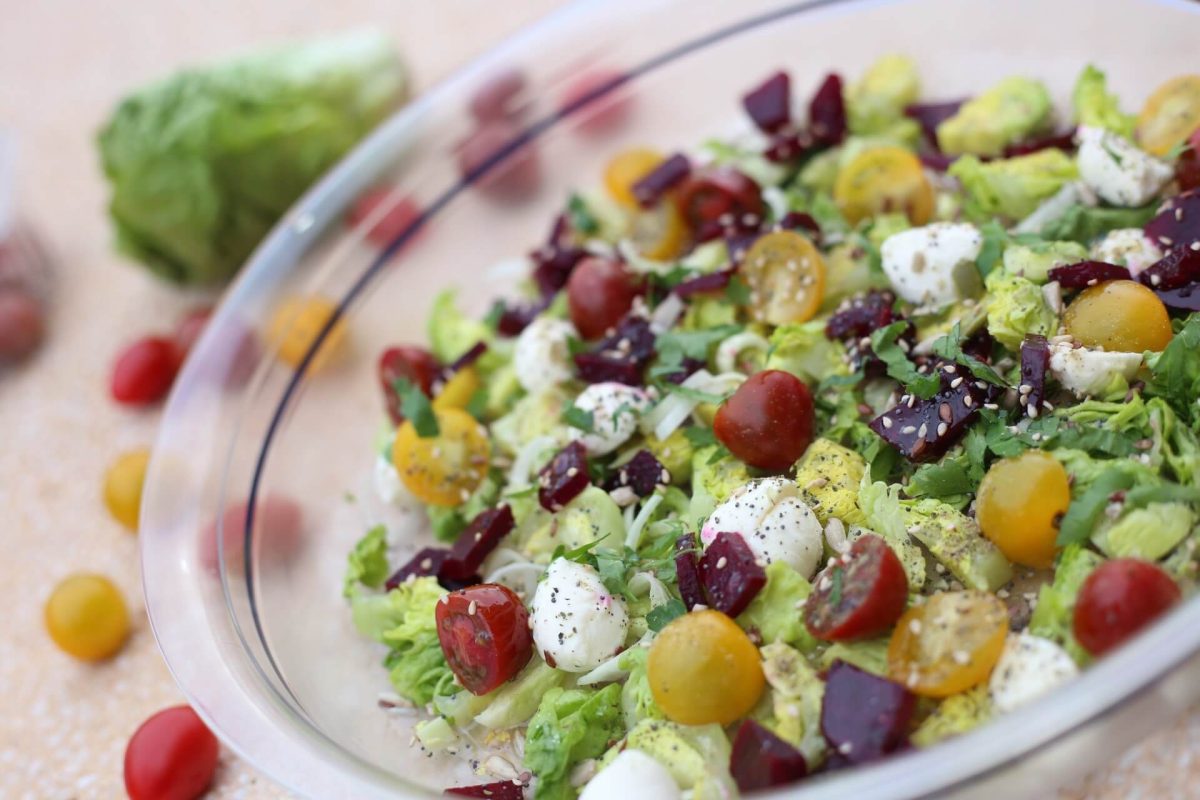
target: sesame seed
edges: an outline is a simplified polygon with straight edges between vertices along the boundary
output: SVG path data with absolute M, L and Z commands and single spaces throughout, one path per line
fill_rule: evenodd
M 1183 217 L 1183 206 L 1175 208 L 1174 214 L 1176 221 L 1182 221 Z
M 892 419 L 885 416 L 880 419 L 882 419 L 882 424 L 885 429 L 891 429 L 894 424 Z
M 476 601 L 472 600 L 468 607 L 468 615 L 473 616 L 476 614 L 477 609 L 477 605 Z
M 948 425 L 944 422 L 938 424 L 937 433 L 939 437 L 946 435 L 948 429 Z
M 901 434 L 908 435 L 916 432 L 915 426 L 908 425 L 910 426 L 904 426 L 900 431 Z
M 928 431 L 928 427 L 926 423 L 922 423 L 920 427 L 917 432 L 918 438 L 925 438 Z
M 726 567 L 728 562 L 726 557 L 722 556 L 718 560 L 716 564 L 716 569 L 722 569 Z
M 974 403 L 974 400 L 970 394 L 963 396 L 963 402 L 964 406 L 968 407 L 972 407 Z
M 964 378 L 960 376 L 952 380 L 950 386 L 955 389 L 959 387 L 963 382 Z

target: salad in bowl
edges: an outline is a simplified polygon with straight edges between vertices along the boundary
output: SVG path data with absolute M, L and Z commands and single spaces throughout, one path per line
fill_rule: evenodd
M 447 788 L 449 795 L 507 798 L 728 798 L 930 746 L 1046 696 L 1180 602 L 1196 586 L 1200 465 L 1200 247 L 1199 76 L 1180 76 L 1152 92 L 1139 115 L 1126 114 L 1097 67 L 1082 70 L 1067 109 L 1056 109 L 1039 80 L 1013 76 L 962 101 L 926 102 L 912 60 L 888 55 L 851 83 L 832 73 L 800 104 L 787 72 L 773 74 L 742 96 L 743 131 L 670 154 L 642 147 L 615 153 L 597 181 L 571 195 L 527 259 L 528 279 L 481 320 L 461 314 L 450 291 L 436 300 L 426 342 L 387 347 L 377 365 L 387 425 L 372 454 L 375 490 L 384 503 L 425 509 L 430 543 L 402 557 L 398 531 L 374 525 L 349 553 L 344 592 L 357 630 L 378 642 L 394 692 L 383 705 L 420 715 L 413 747 L 458 754 L 475 768 L 479 784 Z

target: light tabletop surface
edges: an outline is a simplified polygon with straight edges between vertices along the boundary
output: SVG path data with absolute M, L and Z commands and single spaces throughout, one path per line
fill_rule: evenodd
M 110 518 L 100 498 L 104 469 L 120 451 L 152 443 L 159 414 L 120 409 L 107 398 L 109 363 L 123 343 L 147 332 L 169 330 L 182 311 L 207 298 L 166 287 L 112 253 L 104 209 L 106 195 L 93 142 L 95 132 L 122 93 L 186 63 L 201 62 L 264 43 L 313 36 L 370 24 L 394 34 L 419 89 L 430 85 L 498 39 L 556 7 L 563 0 L 336 0 L 210 0 L 200 3 L 183 0 L 40 0 L 8 3 L 0 29 L 0 127 L 13 128 L 20 139 L 19 211 L 42 235 L 56 263 L 48 342 L 29 364 L 0 375 L 0 543 L 0 797 L 45 800 L 122 797 L 121 761 L 127 739 L 145 716 L 183 700 L 161 660 L 144 614 L 135 538 Z M 57 580 L 81 569 L 108 575 L 124 590 L 134 618 L 132 640 L 116 659 L 97 667 L 76 663 L 53 647 L 42 626 L 42 604 Z M 1075 796 L 1093 798 L 1188 797 L 1200 775 L 1200 713 L 1163 721 L 1164 730 L 1090 778 Z M 288 795 L 227 752 L 223 756 L 212 798 L 273 798 Z

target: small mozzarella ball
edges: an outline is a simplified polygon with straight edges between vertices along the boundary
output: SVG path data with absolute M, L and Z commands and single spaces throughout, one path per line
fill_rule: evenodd
M 1173 176 L 1173 170 L 1171 166 L 1151 156 L 1123 137 L 1102 128 L 1082 126 L 1076 136 L 1079 145 L 1077 162 L 1081 179 L 1104 200 L 1114 205 L 1129 207 L 1141 206 L 1152 200 Z
M 568 381 L 572 375 L 572 364 L 569 348 L 569 340 L 577 335 L 573 326 L 567 321 L 546 317 L 537 317 L 520 334 L 515 343 L 513 359 L 514 370 L 519 383 L 528 392 L 533 393 Z
M 741 534 L 756 558 L 766 564 L 781 560 L 790 565 L 806 578 L 812 577 L 820 564 L 823 553 L 823 531 L 818 518 L 801 499 L 795 482 L 784 478 L 766 478 L 747 483 L 738 489 L 709 516 L 701 530 L 702 543 L 707 547 L 721 531 Z
M 882 267 L 895 291 L 904 299 L 919 306 L 927 304 L 944 305 L 960 299 L 962 290 L 956 277 L 961 269 L 974 269 L 973 264 L 982 247 L 982 238 L 979 230 L 970 224 L 941 222 L 900 232 L 887 238 L 881 247 Z
M 616 654 L 624 644 L 629 624 L 628 612 L 622 599 L 614 596 L 607 590 L 596 571 L 588 566 L 561 558 L 552 562 L 534 595 L 531 611 L 533 637 L 538 650 L 549 665 L 565 671 L 579 673 L 593 669 Z
M 651 757 L 636 749 L 625 749 L 611 763 L 590 780 L 581 793 L 579 800 L 625 800 L 631 798 L 642 800 L 679 800 L 681 794 L 669 770 Z
M 1050 347 L 1050 371 L 1063 387 L 1080 397 L 1092 395 L 1102 391 L 1111 384 L 1118 373 L 1128 379 L 1133 378 L 1142 362 L 1142 353 L 1111 352 L 1082 347 L 1075 347 L 1068 343 L 1053 343 Z
M 1066 651 L 1053 641 L 1026 633 L 1008 635 L 1002 654 L 990 678 L 989 689 L 995 708 L 1001 712 L 1008 712 L 1025 705 L 1042 695 L 1074 678 L 1078 673 L 1078 668 Z
M 574 406 L 584 412 L 590 412 L 592 416 L 592 429 L 589 433 L 572 427 L 572 438 L 581 440 L 590 455 L 599 456 L 613 452 L 628 440 L 636 431 L 639 417 L 649 408 L 650 399 L 644 390 L 614 382 L 591 384 L 576 398 Z
M 1164 253 L 1139 227 L 1111 230 L 1102 240 L 1093 247 L 1092 255 L 1095 260 L 1127 267 L 1132 275 L 1135 276 L 1164 257 Z

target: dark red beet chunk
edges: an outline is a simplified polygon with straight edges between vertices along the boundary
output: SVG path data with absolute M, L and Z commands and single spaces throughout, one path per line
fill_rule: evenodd
M 807 130 L 799 130 L 789 124 L 772 135 L 767 147 L 762 155 L 770 161 L 776 163 L 787 163 L 795 161 L 808 154 L 818 143 L 811 132 Z
M 740 533 L 720 532 L 707 548 L 699 561 L 699 573 L 709 606 L 734 618 L 743 611 L 766 584 L 766 576 L 763 567 L 759 566 L 752 552 Z
M 918 158 L 922 165 L 932 170 L 939 172 L 946 172 L 953 163 L 959 157 L 947 155 L 939 151 L 937 152 L 928 152 L 919 154 Z
M 1200 240 L 1200 190 L 1191 190 L 1178 195 L 1165 202 L 1157 215 L 1145 225 L 1144 231 L 1151 240 L 1165 249 L 1190 247 L 1194 243 Z
M 637 452 L 629 462 L 619 468 L 617 480 L 619 486 L 627 486 L 640 497 L 647 497 L 654 493 L 657 486 L 670 483 L 670 475 L 660 462 L 649 450 L 644 449 Z
M 427 547 L 419 551 L 404 565 L 388 578 L 384 587 L 389 591 L 404 583 L 411 577 L 421 577 L 437 575 L 449 553 L 449 549 L 436 547 Z
M 700 369 L 707 365 L 703 360 L 689 357 L 685 357 L 682 361 L 678 370 L 663 376 L 663 380 L 678 385 Z
M 1092 286 L 1102 282 L 1113 280 L 1130 280 L 1130 274 L 1127 268 L 1109 263 L 1089 260 L 1053 268 L 1049 270 L 1048 276 L 1051 281 L 1057 281 L 1063 289 L 1080 289 Z
M 911 461 L 919 463 L 935 460 L 946 452 L 964 433 L 976 415 L 981 404 L 989 400 L 994 387 L 976 379 L 963 366 L 941 365 L 941 389 L 933 398 L 926 400 L 909 395 L 904 396 L 898 404 L 869 423 L 869 427 Z M 964 379 L 956 386 L 951 385 L 959 376 Z
M 819 223 L 809 213 L 789 211 L 777 222 L 777 227 L 782 230 L 796 230 L 806 232 L 819 244 L 822 233 Z
M 912 104 L 906 107 L 904 111 L 906 116 L 917 121 L 920 126 L 925 137 L 931 145 L 937 147 L 936 129 L 942 122 L 956 114 L 966 100 L 957 100 L 948 102 Z
M 677 583 L 684 605 L 690 612 L 695 606 L 706 604 L 703 586 L 700 578 L 697 539 L 695 533 L 686 533 L 677 540 L 675 549 L 676 553 L 675 559 Z
M 791 91 L 789 74 L 781 71 L 772 75 L 765 81 L 742 98 L 742 103 L 747 113 L 758 128 L 766 133 L 774 133 L 791 121 Z
M 843 302 L 827 322 L 825 332 L 826 338 L 843 341 L 854 340 L 868 336 L 874 331 L 885 327 L 898 319 L 894 309 L 897 297 L 889 290 L 872 290 Z
M 695 294 L 719 291 L 724 290 L 729 284 L 736 270 L 728 269 L 705 274 L 683 281 L 673 288 L 673 293 L 681 297 L 689 297 Z
M 641 207 L 646 208 L 652 207 L 669 191 L 677 186 L 690 174 L 691 164 L 685 155 L 676 153 L 663 161 L 648 174 L 637 181 L 630 189 Z
M 1191 311 L 1200 311 L 1200 284 L 1193 283 L 1176 289 L 1155 292 L 1160 300 L 1169 308 Z
M 1028 392 L 1021 391 L 1021 400 L 1023 408 L 1028 409 L 1030 405 L 1039 410 L 1045 397 L 1045 382 L 1050 360 L 1050 351 L 1048 342 L 1045 337 L 1035 334 L 1027 334 L 1021 345 L 1021 360 L 1020 364 L 1021 382 L 1019 389 L 1029 388 Z
M 821 730 L 831 748 L 852 763 L 859 764 L 874 760 L 894 751 L 906 742 L 909 726 L 916 703 L 916 697 L 904 687 L 839 660 L 834 662 L 827 675 L 821 715 Z
M 576 355 L 574 359 L 580 377 L 585 383 L 617 382 L 637 387 L 643 384 L 642 372 L 654 354 L 655 337 L 646 318 L 631 314 L 623 318 L 612 334 L 601 341 L 593 351 Z
M 788 784 L 804 778 L 807 774 L 807 764 L 802 754 L 793 746 L 753 720 L 746 720 L 739 728 L 733 740 L 730 764 L 730 772 L 740 792 L 748 792 Z
M 586 457 L 586 449 L 581 442 L 575 440 L 558 452 L 539 473 L 539 503 L 547 510 L 553 512 L 558 511 L 586 489 L 590 482 L 590 478 Z
M 827 76 L 810 101 L 809 110 L 809 126 L 814 138 L 819 144 L 832 145 L 840 143 L 845 137 L 847 129 L 846 116 L 841 77 L 834 72 Z
M 1174 248 L 1162 259 L 1139 273 L 1138 280 L 1156 291 L 1176 289 L 1200 280 L 1200 252 L 1189 247 Z
M 546 298 L 553 296 L 566 285 L 574 268 L 588 254 L 582 248 L 549 244 L 533 252 L 531 256 L 535 264 L 533 278 L 542 296 Z
M 514 528 L 515 522 L 510 506 L 503 505 L 499 507 L 483 511 L 473 519 L 459 536 L 439 570 L 439 578 L 454 581 L 464 581 L 475 577 L 482 562 L 508 533 Z
M 507 780 L 487 784 L 445 789 L 444 795 L 478 798 L 488 798 L 492 800 L 525 800 L 523 785 L 519 782 Z
M 1070 151 L 1075 149 L 1074 139 L 1075 128 L 1067 131 L 1022 141 L 1006 146 L 1004 153 L 1005 158 L 1027 155 L 1046 149 L 1060 149 Z
M 520 303 L 508 304 L 503 301 L 496 301 L 500 308 L 499 315 L 497 319 L 497 331 L 501 336 L 514 337 L 520 334 L 548 305 L 548 301 L 524 304 Z

